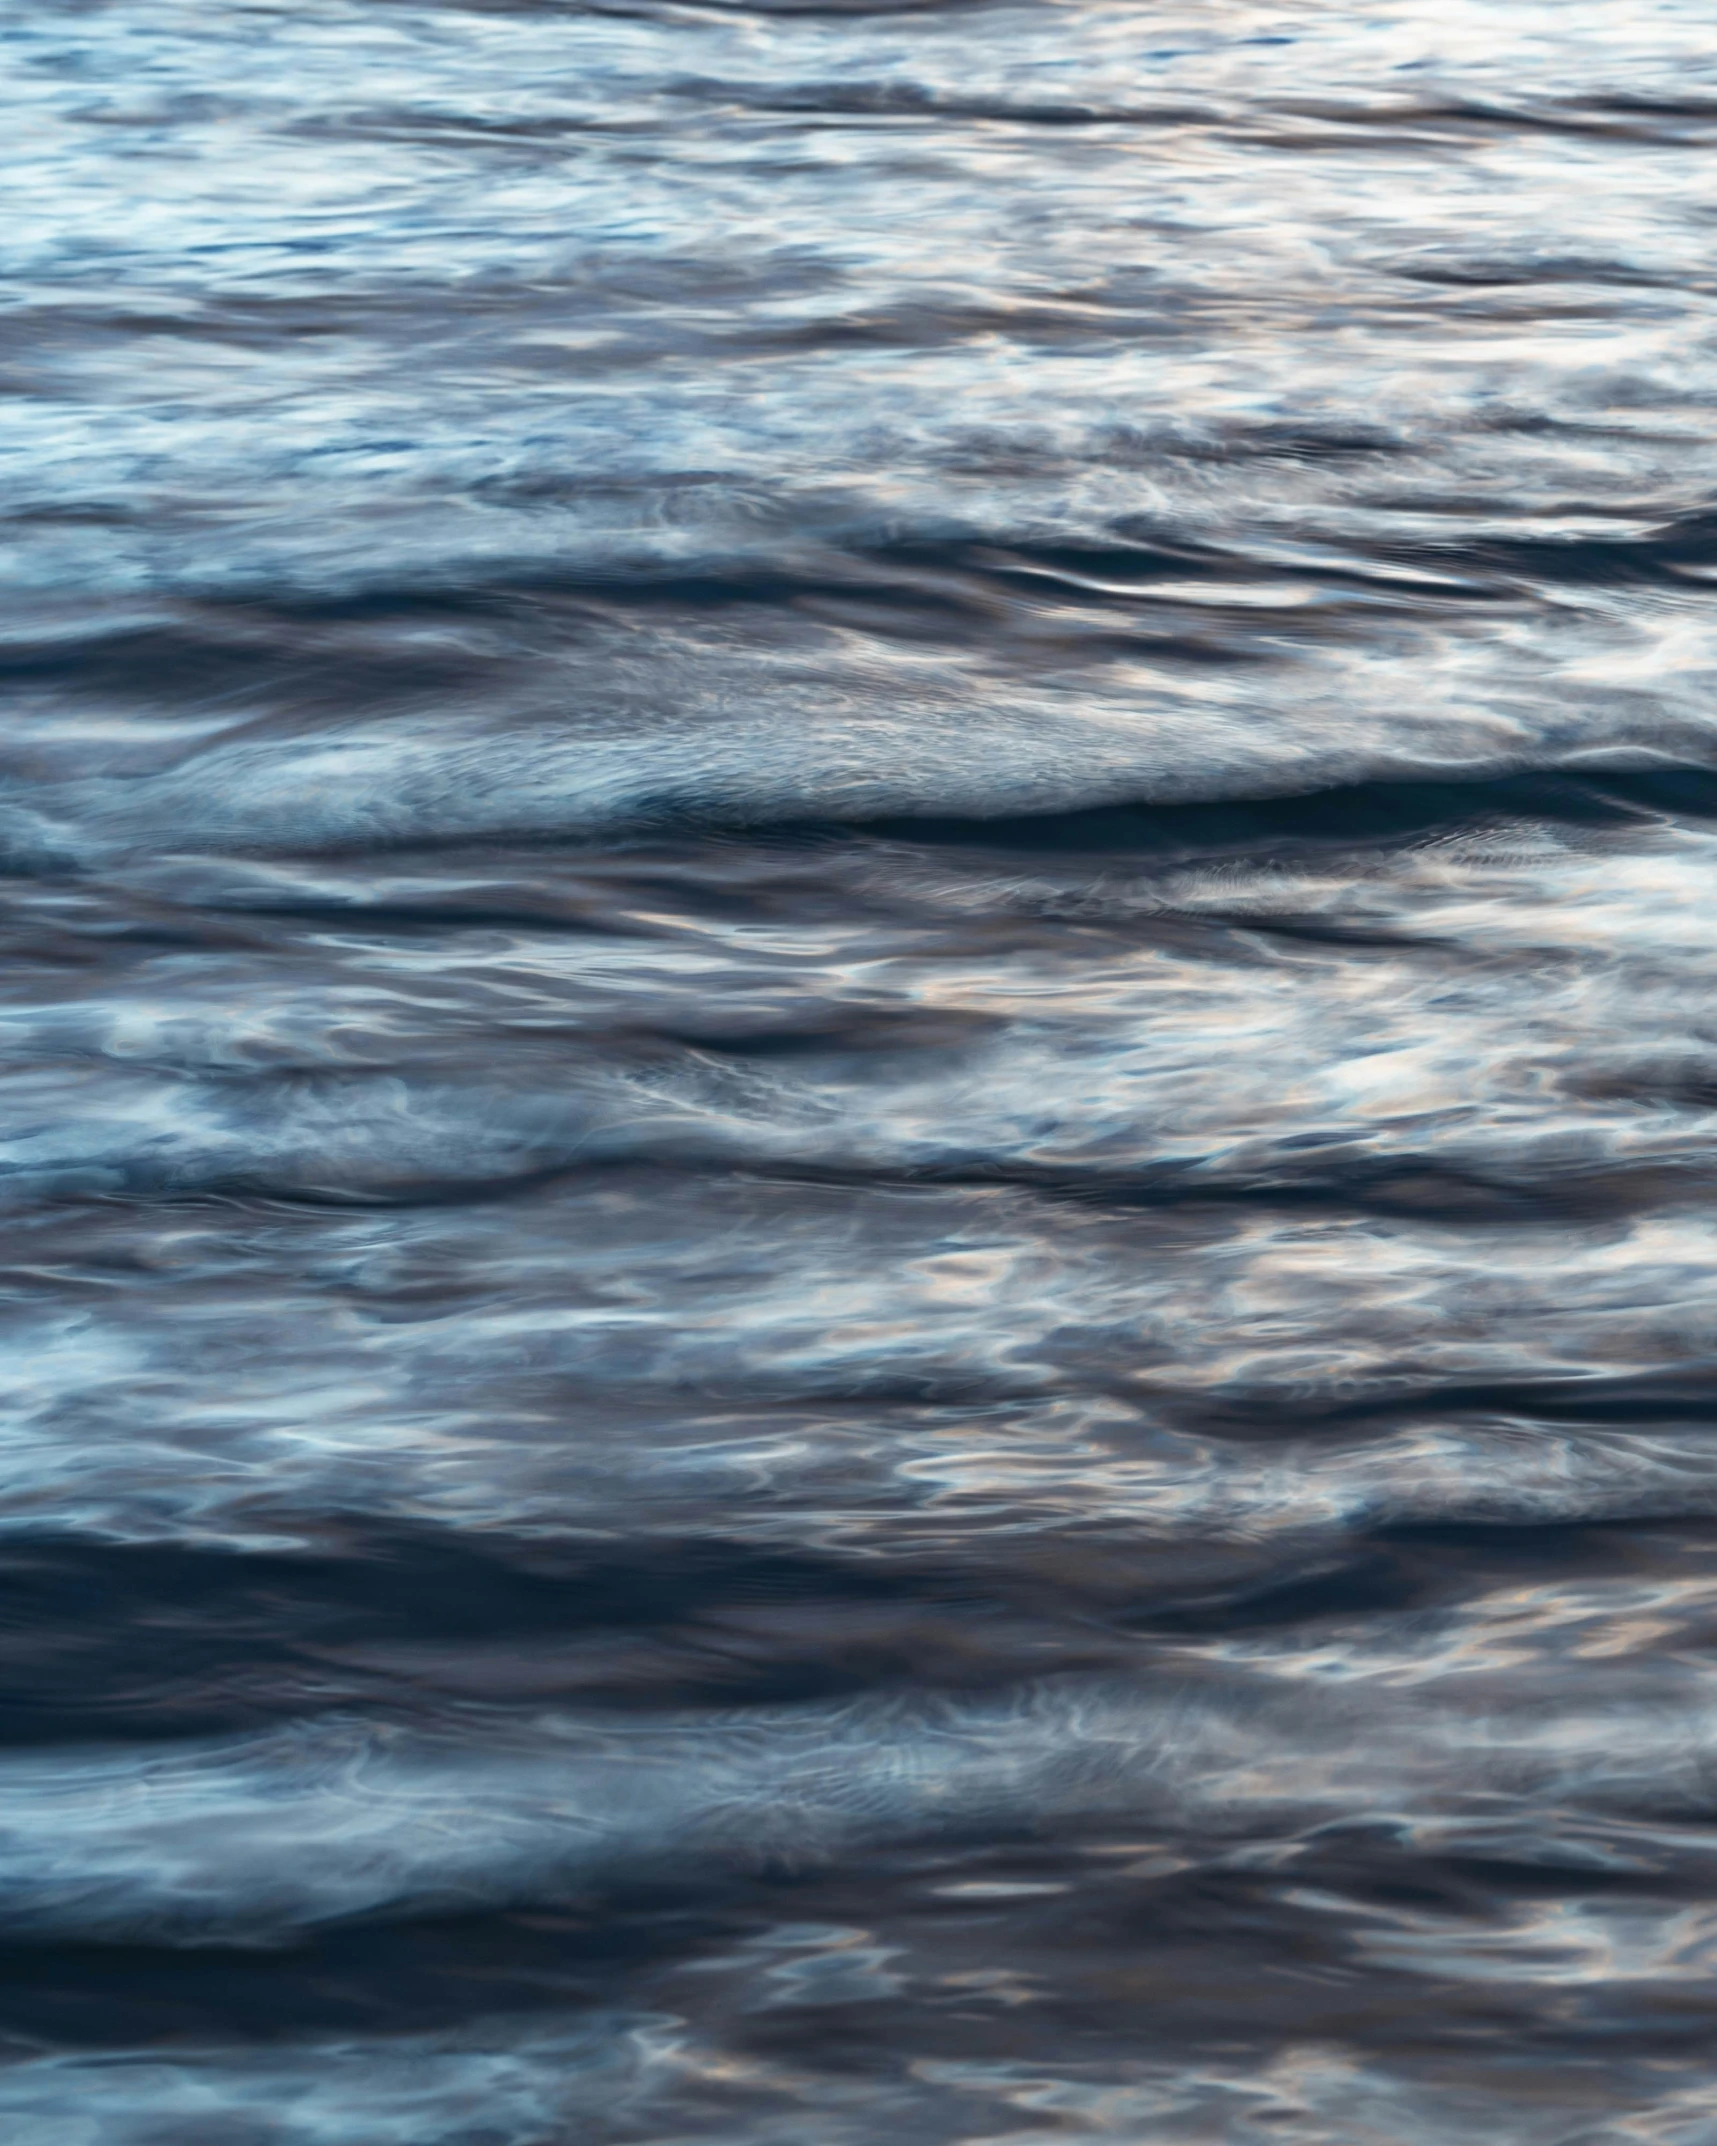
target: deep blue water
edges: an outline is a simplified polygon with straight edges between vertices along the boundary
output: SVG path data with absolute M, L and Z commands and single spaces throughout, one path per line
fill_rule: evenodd
M 902 6 L 471 0 L 0 0 L 7 215 L 0 227 L 0 944 L 0 2136 L 47 2146 L 1717 2146 L 1717 0 L 1081 0 Z

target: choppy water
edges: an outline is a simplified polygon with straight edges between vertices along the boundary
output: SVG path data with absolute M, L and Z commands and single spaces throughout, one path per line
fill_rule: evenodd
M 1717 7 L 1694 0 L 1188 0 L 925 6 L 14 0 L 0 12 L 6 149 L 0 1161 L 0 2128 L 28 2146 L 1046 2146 L 1049 2141 L 1705 2146 L 1717 2119 Z

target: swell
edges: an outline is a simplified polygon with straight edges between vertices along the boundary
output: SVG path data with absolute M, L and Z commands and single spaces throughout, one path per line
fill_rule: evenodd
M 1697 1583 L 1714 1527 L 1672 1496 L 1660 1515 L 1604 1514 L 1601 1499 L 1565 1497 L 1560 1510 L 1426 1518 L 1357 1509 L 1342 1527 L 1307 1506 L 1293 1526 L 1129 1527 L 1112 1509 L 1079 1516 L 1065 1545 L 1045 1526 L 1029 1541 L 889 1533 L 876 1514 L 844 1544 L 615 1530 L 611 1542 L 337 1512 L 279 1513 L 277 1545 L 241 1549 L 205 1535 L 141 1542 L 17 1531 L 0 1552 L 0 1683 L 8 1751 L 80 1746 L 170 1746 L 182 1739 L 234 1738 L 303 1719 L 357 1715 L 401 1730 L 433 1724 L 479 1744 L 509 1706 L 710 1714 L 929 1693 L 980 1702 L 1031 1675 L 1164 1677 L 1183 1667 L 1188 1646 L 1220 1658 L 1223 1640 L 1306 1646 L 1396 1629 L 1455 1667 L 1463 1643 L 1523 1581 L 1555 1571 L 1570 1621 L 1608 1599 L 1652 1605 L 1684 1646 L 1701 1644 L 1712 1626 L 1711 1592 Z M 1554 1595 L 1545 1596 L 1546 1648 L 1555 1642 Z
M 686 1870 L 744 1874 L 811 1869 L 911 1840 L 957 1844 L 1132 1826 L 1173 1832 L 1184 1855 L 1221 1861 L 1243 1844 L 1291 1840 L 1387 1807 L 1406 1838 L 1479 1855 L 1496 1828 L 1514 1858 L 1558 1860 L 1558 1828 L 1617 1821 L 1681 1841 L 1710 1818 L 1717 1747 L 1707 1677 L 1669 1670 L 1624 1694 L 1590 1673 L 1582 1702 L 1525 1683 L 1505 1713 L 1485 1711 L 1483 1679 L 1425 1664 L 1409 1697 L 1318 1692 L 1272 1676 L 1270 1646 L 1247 1661 L 1187 1661 L 1178 1674 L 1024 1685 L 997 1701 L 886 1699 L 702 1717 L 537 1716 L 528 1726 L 492 1719 L 484 1742 L 331 1717 L 255 1738 L 95 1755 L 6 1759 L 5 1928 L 13 1939 L 188 1943 L 279 1941 L 339 1919 L 458 1913 L 574 1901 L 611 1885 L 671 1882 Z M 1377 1619 L 1357 1654 L 1390 1653 L 1391 1626 Z
M 958 756 L 954 728 L 919 736 L 919 768 L 903 772 L 889 724 L 797 744 L 803 774 L 790 774 L 762 737 L 563 735 L 536 726 L 481 757 L 456 736 L 440 747 L 381 736 L 211 744 L 176 769 L 109 782 L 39 783 L 0 803 L 0 828 L 12 873 L 61 875 L 155 854 L 376 855 L 486 842 L 642 841 L 708 831 L 780 837 L 836 828 L 945 843 L 1160 853 L 1399 839 L 1520 818 L 1597 827 L 1664 811 L 1708 816 L 1712 768 L 1686 758 L 1689 736 L 1572 735 L 1525 750 L 1380 737 L 1370 748 L 1300 740 L 1285 748 L 1233 744 L 1199 764 L 1176 721 L 1162 725 L 1159 754 L 1111 721 L 1044 717 L 1016 727 L 998 724 L 989 740 L 991 773 Z M 1043 767 L 1027 766 L 1032 744 L 1047 756 Z

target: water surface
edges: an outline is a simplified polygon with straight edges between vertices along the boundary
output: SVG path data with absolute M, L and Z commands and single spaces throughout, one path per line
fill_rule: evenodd
M 1049 2146 L 1050 2141 L 1709 2146 L 1717 1958 L 1717 9 L 1693 0 L 664 5 L 401 0 L 0 6 L 11 209 L 4 228 L 0 805 L 0 2120 L 32 2146 Z

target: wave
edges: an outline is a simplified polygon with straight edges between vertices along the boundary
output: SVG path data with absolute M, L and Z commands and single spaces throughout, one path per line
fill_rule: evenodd
M 751 846 L 697 841 L 588 858 L 482 853 L 380 865 L 267 868 L 147 858 L 112 878 L 20 888 L 11 915 L 99 971 L 72 997 L 21 978 L 0 1010 L 0 1190 L 14 1208 L 48 1198 L 246 1192 L 299 1198 L 424 1201 L 650 1161 L 853 1183 L 961 1182 L 1156 1204 L 1262 1196 L 1520 1225 L 1688 1202 L 1709 1180 L 1714 1045 L 1696 1008 L 1711 965 L 1682 922 L 1712 900 L 1714 855 L 1704 780 L 1686 769 L 1650 776 L 1345 793 L 1299 812 L 1259 805 L 984 828 L 967 822 Z
M 1717 1716 L 1697 1672 L 1567 1702 L 1556 1686 L 1516 1688 L 1506 1712 L 1487 1712 L 1425 1668 L 1392 1694 L 1386 1626 L 1353 1649 L 1348 1678 L 1309 1688 L 1291 1652 L 1274 1679 L 1267 1648 L 1247 1668 L 1143 1683 L 1051 1683 L 987 1703 L 910 1699 L 682 1720 L 542 1716 L 527 1730 L 491 1719 L 477 1742 L 331 1718 L 236 1742 L 0 1761 L 0 1927 L 11 1942 L 277 1943 L 336 1919 L 442 1915 L 572 1898 L 620 1882 L 801 1869 L 910 1838 L 970 1839 L 1117 1822 L 1161 1828 L 1219 1858 L 1238 1843 L 1290 1838 L 1380 1809 L 1422 1846 L 1495 1839 L 1498 1797 L 1508 1798 L 1507 1853 L 1556 1857 L 1556 1830 L 1577 1813 L 1686 1827 L 1708 1820 L 1717 1790 Z
M 45 2135 L 73 2104 L 116 2146 L 167 2146 L 195 2123 L 291 2146 L 464 2146 L 476 2135 L 502 2146 L 531 2146 L 571 2124 L 594 2139 L 623 2138 L 635 2124 L 687 2126 L 714 2146 L 791 2146 L 810 2122 L 834 2146 L 858 2146 L 884 2122 L 915 2140 L 979 2120 L 1035 2142 L 1053 2134 L 1103 2140 L 1173 2127 L 1196 2136 L 1237 2124 L 1312 2123 L 1342 2143 L 1409 2129 L 1430 2146 L 1454 2146 L 1478 2133 L 1518 2146 L 1558 2146 L 1572 2135 L 1605 2146 L 1697 2136 L 1707 2089 L 1697 2058 L 1663 2055 L 1638 2079 L 1604 2078 L 1587 2053 L 1572 2049 L 1504 2061 L 1469 2052 L 1460 2066 L 1436 2052 L 1364 2057 L 1312 2037 L 1262 2049 L 1087 2062 L 1075 2081 L 1054 2080 L 1040 2059 L 992 2054 L 918 2063 L 907 2085 L 899 2067 L 876 2063 L 858 2078 L 828 2079 L 759 2050 L 740 2068 L 675 2014 L 617 2015 L 554 2033 L 505 2017 L 484 2019 L 460 2035 L 293 2044 L 242 2052 L 138 2050 L 28 2059 L 0 2072 L 0 2112 Z
M 112 777 L 13 783 L 0 826 L 13 871 L 63 870 L 148 854 L 346 852 L 509 838 L 586 841 L 701 826 L 753 829 L 800 822 L 1001 821 L 1107 809 L 1298 797 L 1356 784 L 1450 784 L 1563 772 L 1671 779 L 1686 764 L 1704 773 L 1717 763 L 1699 666 L 1652 689 L 1517 697 L 1508 681 L 1460 709 L 1432 694 L 1407 711 L 1389 669 L 1187 692 L 1142 681 L 1087 679 L 1076 694 L 1025 681 L 995 689 L 938 675 L 854 676 L 835 670 L 794 690 L 764 676 L 687 680 L 691 709 L 671 720 L 564 720 L 503 729 L 457 723 L 204 743 L 175 766 Z M 904 660 L 883 650 L 875 668 L 902 672 Z M 711 705 L 725 689 L 753 706 Z

